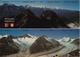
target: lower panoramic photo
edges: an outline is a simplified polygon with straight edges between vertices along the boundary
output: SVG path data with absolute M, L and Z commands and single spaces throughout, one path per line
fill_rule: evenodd
M 77 29 L 0 29 L 0 57 L 79 57 L 80 54 L 79 50 L 80 52 L 79 45 L 79 39 L 80 41 L 79 37 L 80 39 L 79 34 L 79 30 Z

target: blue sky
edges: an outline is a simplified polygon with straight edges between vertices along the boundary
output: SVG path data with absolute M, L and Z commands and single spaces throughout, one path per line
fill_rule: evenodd
M 20 5 L 28 5 L 38 7 L 44 7 L 53 8 L 57 8 L 58 9 L 59 8 L 73 10 L 79 10 L 79 0 L 0 0 L 0 4 L 6 3 Z M 31 3 L 31 1 L 32 1 L 32 2 Z
M 0 29 L 0 35 L 4 35 L 7 34 L 7 35 L 20 36 L 25 34 L 29 34 L 37 36 L 46 35 L 49 37 L 54 38 L 60 38 L 65 37 L 78 38 L 79 36 L 79 30 L 77 29 Z

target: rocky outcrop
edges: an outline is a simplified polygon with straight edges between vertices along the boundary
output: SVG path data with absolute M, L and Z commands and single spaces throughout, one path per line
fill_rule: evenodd
M 19 51 L 19 47 L 16 45 L 17 44 L 13 42 L 12 38 L 8 37 L 4 37 L 0 39 L 0 56 L 8 55 L 18 53 Z
M 61 46 L 61 44 L 57 41 L 53 39 L 49 40 L 51 41 L 54 47 L 55 48 L 59 46 Z
M 80 40 L 80 39 L 74 39 L 76 40 L 72 41 L 72 43 L 78 46 L 79 46 Z
M 75 50 L 69 53 L 70 57 L 79 57 L 80 53 L 79 55 L 79 49 Z
M 40 17 L 41 17 L 41 21 L 42 19 L 41 24 L 44 25 L 46 27 L 52 27 L 52 26 L 56 27 L 58 22 L 57 23 L 58 20 L 56 19 L 59 19 L 58 15 L 54 12 L 50 10 L 45 10 L 47 11 L 43 11 L 43 12 Z

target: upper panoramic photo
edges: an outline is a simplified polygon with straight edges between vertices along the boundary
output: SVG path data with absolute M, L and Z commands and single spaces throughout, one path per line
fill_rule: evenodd
M 79 1 L 77 0 L 0 0 L 0 28 L 79 28 L 80 24 L 79 23 L 79 11 L 80 13 L 79 8 Z

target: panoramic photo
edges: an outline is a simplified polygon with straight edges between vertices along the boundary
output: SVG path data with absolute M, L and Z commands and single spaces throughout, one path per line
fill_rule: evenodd
M 60 30 L 53 29 L 55 30 L 51 29 L 22 29 L 24 30 L 20 29 L 0 29 L 0 57 L 79 57 L 80 53 L 79 42 L 80 42 L 79 31 L 78 29 L 64 29 L 66 30 L 62 29 L 64 30 L 58 29 Z
M 22 0 L 24 1 L 20 0 L 0 0 L 0 28 L 78 28 L 80 27 L 79 20 L 79 11 L 80 13 L 79 8 L 79 1 L 77 0 L 46 0 L 48 1 L 44 0 L 45 1 L 41 0 L 36 1 L 38 0 Z

